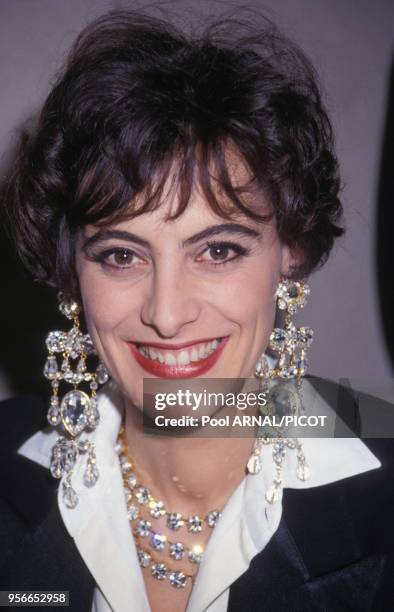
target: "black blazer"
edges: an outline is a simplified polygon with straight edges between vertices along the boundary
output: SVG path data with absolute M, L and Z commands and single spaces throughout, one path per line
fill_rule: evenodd
M 264 550 L 254 557 L 247 571 L 234 582 L 230 589 L 228 612 L 385 611 L 394 609 L 394 441 L 390 439 L 363 440 L 382 463 L 381 468 L 334 483 L 304 490 L 284 489 L 283 515 L 278 529 Z M 13 399 L 0 403 L 0 550 L 0 590 L 70 590 L 70 611 L 75 612 L 90 612 L 95 584 L 60 516 L 55 493 L 58 483 L 45 468 L 16 453 L 17 448 L 31 435 L 46 425 L 45 418 L 46 407 L 40 399 L 28 397 Z M 343 389 L 343 410 L 356 420 L 357 407 L 353 397 Z M 138 612 L 133 606 L 130 601 L 130 612 Z

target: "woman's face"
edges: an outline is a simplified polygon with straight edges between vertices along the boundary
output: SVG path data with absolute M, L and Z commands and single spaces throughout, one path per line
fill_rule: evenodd
M 266 349 L 275 318 L 275 291 L 281 274 L 286 274 L 291 263 L 288 249 L 281 244 L 276 233 L 274 221 L 263 224 L 242 216 L 227 221 L 213 213 L 196 189 L 185 212 L 176 221 L 164 221 L 171 202 L 166 202 L 157 210 L 103 229 L 88 225 L 79 239 L 77 250 L 77 270 L 87 326 L 99 356 L 128 399 L 136 406 L 142 407 L 143 378 L 155 377 L 166 378 L 204 377 L 215 378 L 245 378 L 252 375 L 258 357 Z

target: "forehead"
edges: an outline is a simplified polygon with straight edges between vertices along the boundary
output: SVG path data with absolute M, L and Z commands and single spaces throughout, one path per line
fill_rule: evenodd
M 187 204 L 182 213 L 174 219 L 184 196 L 179 181 L 181 166 L 179 160 L 174 159 L 162 185 L 158 202 L 154 209 L 136 214 L 138 210 L 143 208 L 147 197 L 145 191 L 136 196 L 129 206 L 125 208 L 125 213 L 112 222 L 107 224 L 99 221 L 97 225 L 89 225 L 85 227 L 85 235 L 91 236 L 102 226 L 124 230 L 132 228 L 134 232 L 139 230 L 152 234 L 156 233 L 158 238 L 163 235 L 172 236 L 202 229 L 207 226 L 225 222 L 241 223 L 249 227 L 255 228 L 262 225 L 262 221 L 257 221 L 234 205 L 221 183 L 217 166 L 211 163 L 209 173 L 210 186 L 221 209 L 217 213 L 209 203 L 206 195 L 198 178 L 198 173 L 194 172 Z M 272 212 L 268 198 L 261 187 L 256 186 L 249 168 L 234 147 L 226 147 L 225 152 L 225 163 L 232 188 L 247 209 L 260 215 L 268 215 Z M 263 225 L 272 225 L 272 220 L 265 220 Z M 155 185 L 153 180 L 153 190 Z
M 212 210 L 199 190 L 193 189 L 187 208 L 177 218 L 173 219 L 168 218 L 176 206 L 176 193 L 168 197 L 157 209 L 140 214 L 132 218 L 121 219 L 105 226 L 106 230 L 114 229 L 120 231 L 129 232 L 144 238 L 154 245 L 170 241 L 180 243 L 208 228 L 235 225 L 252 230 L 260 234 L 264 226 L 265 234 L 274 228 L 272 220 L 268 222 L 259 222 L 240 212 L 234 210 L 226 219 Z M 84 229 L 84 235 L 88 238 L 94 235 L 103 228 L 97 225 L 87 225 Z

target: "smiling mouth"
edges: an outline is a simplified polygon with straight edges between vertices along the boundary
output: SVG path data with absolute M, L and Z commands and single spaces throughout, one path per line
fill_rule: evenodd
M 163 364 L 171 366 L 183 366 L 188 365 L 192 362 L 196 363 L 210 356 L 217 348 L 222 340 L 221 338 L 210 341 L 193 344 L 189 347 L 185 347 L 177 350 L 158 348 L 154 346 L 141 344 L 136 344 L 137 349 L 146 359 L 155 360 Z
M 156 343 L 128 343 L 133 354 L 137 362 L 148 372 L 156 376 L 166 378 L 177 378 L 192 377 L 201 375 L 208 371 L 217 361 L 229 337 L 215 338 L 175 345 Z

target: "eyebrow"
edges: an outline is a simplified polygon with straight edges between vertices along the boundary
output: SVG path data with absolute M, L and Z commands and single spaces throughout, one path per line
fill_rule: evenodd
M 186 246 L 194 244 L 200 241 L 225 232 L 230 234 L 250 236 L 256 238 L 262 237 L 259 232 L 249 227 L 236 223 L 226 223 L 209 227 L 183 241 L 182 246 Z M 121 230 L 106 229 L 99 231 L 87 239 L 83 245 L 83 251 L 87 250 L 92 245 L 112 239 L 118 239 L 139 244 L 141 246 L 150 249 L 151 245 L 148 240 L 143 239 L 137 235 L 127 231 Z
M 105 230 L 101 230 L 97 232 L 91 236 L 84 242 L 83 246 L 83 250 L 85 251 L 94 244 L 104 242 L 111 239 L 117 239 L 126 241 L 136 243 L 146 248 L 150 248 L 150 243 L 137 235 L 126 231 L 120 230 L 111 230 L 107 229 Z
M 224 232 L 237 235 L 242 235 L 251 236 L 257 238 L 262 235 L 257 231 L 241 224 L 231 223 L 227 223 L 209 227 L 194 235 L 183 242 L 183 247 L 198 242 L 203 239 L 209 238 L 216 235 Z

